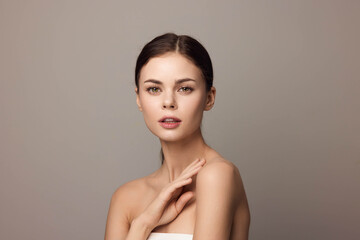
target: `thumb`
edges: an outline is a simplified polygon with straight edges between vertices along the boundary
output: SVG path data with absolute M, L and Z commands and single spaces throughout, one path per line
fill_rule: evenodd
M 183 193 L 177 201 L 176 200 L 175 207 L 178 214 L 179 214 L 182 210 L 186 204 L 194 195 L 194 193 L 190 191 Z

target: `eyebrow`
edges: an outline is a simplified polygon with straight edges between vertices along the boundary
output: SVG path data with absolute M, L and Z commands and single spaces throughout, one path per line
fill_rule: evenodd
M 180 84 L 184 82 L 190 81 L 197 82 L 193 79 L 189 78 L 185 78 L 183 79 L 179 79 L 175 81 L 176 84 Z M 143 82 L 145 83 L 149 82 L 157 84 L 162 85 L 162 82 L 158 80 L 153 79 L 149 79 Z

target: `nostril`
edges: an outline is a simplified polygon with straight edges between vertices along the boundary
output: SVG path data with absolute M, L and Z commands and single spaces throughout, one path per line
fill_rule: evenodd
M 163 104 L 163 108 L 168 108 L 175 109 L 175 105 L 169 105 L 165 104 L 164 106 Z

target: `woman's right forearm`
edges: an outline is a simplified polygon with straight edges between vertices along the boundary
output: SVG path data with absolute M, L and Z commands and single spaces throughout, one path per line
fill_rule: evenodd
M 132 221 L 129 231 L 127 235 L 126 240 L 146 240 L 150 234 L 152 230 L 152 226 L 151 228 L 143 219 L 139 218 L 137 218 Z

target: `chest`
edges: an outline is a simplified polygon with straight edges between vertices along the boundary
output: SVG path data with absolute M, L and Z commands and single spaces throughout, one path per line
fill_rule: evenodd
M 194 232 L 196 216 L 196 202 L 195 200 L 193 201 L 188 203 L 176 218 L 171 222 L 165 225 L 159 226 L 153 230 L 153 232 L 174 233 L 187 233 L 191 234 Z
M 196 198 L 194 197 L 193 199 L 188 202 L 178 216 L 171 222 L 167 224 L 160 226 L 156 227 L 153 231 L 154 232 L 167 233 L 187 233 L 192 234 L 194 231 L 196 216 Z M 132 209 L 134 210 L 133 211 L 132 218 L 136 218 L 138 216 L 143 212 L 153 199 L 156 196 L 152 196 L 148 198 L 143 198 L 142 204 L 137 205 L 137 207 Z M 130 223 L 131 221 L 133 219 L 130 219 Z

